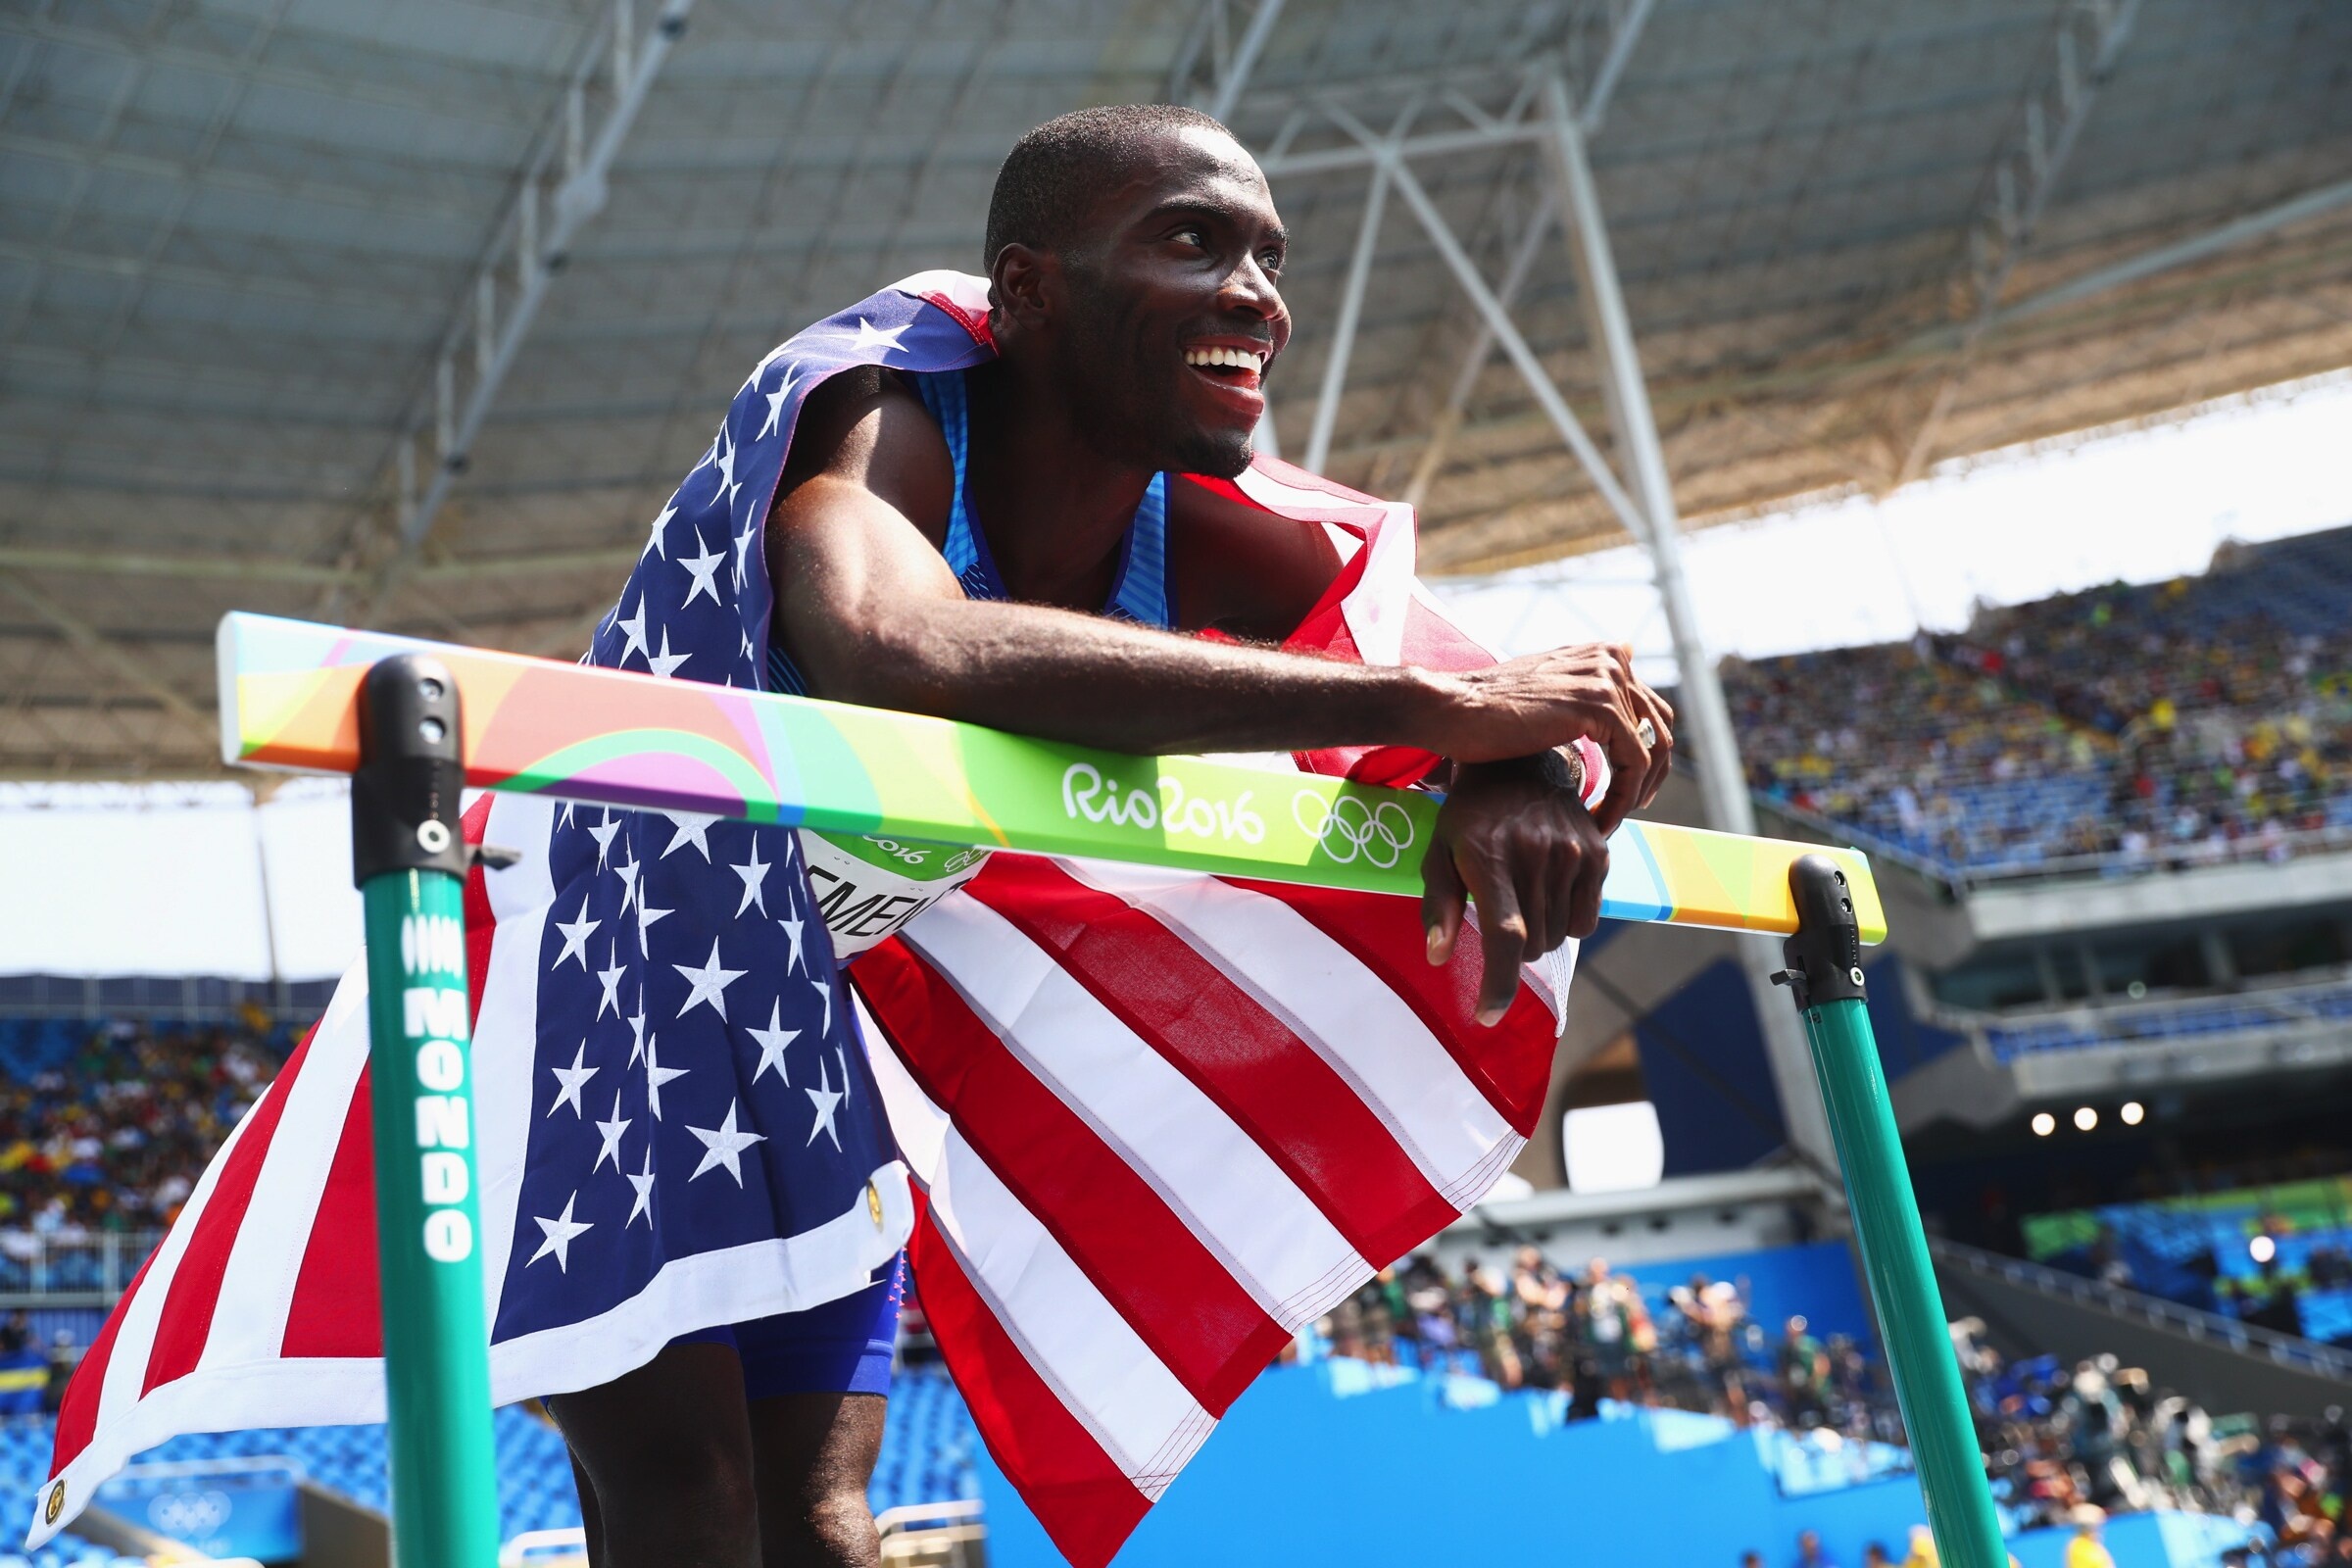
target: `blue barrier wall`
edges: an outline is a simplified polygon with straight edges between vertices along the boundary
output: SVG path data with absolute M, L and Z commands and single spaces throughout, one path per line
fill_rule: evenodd
M 1750 1316 L 1776 1344 L 1788 1315 L 1804 1314 L 1816 1339 L 1839 1333 L 1876 1348 L 1852 1254 L 1844 1242 L 1832 1242 L 1678 1259 L 1612 1265 L 1613 1270 L 1639 1282 L 1654 1315 L 1662 1309 L 1668 1289 L 1688 1282 L 1693 1274 L 1704 1274 L 1711 1280 L 1744 1281 Z
M 1817 1529 L 1839 1563 L 1857 1564 L 1866 1540 L 1897 1545 L 1925 1513 L 1915 1483 L 1905 1476 L 1796 1498 L 1782 1497 L 1752 1437 L 1713 1418 L 1666 1410 L 1561 1426 L 1552 1421 L 1553 1401 L 1513 1396 L 1477 1409 L 1441 1408 L 1442 1383 L 1428 1379 L 1342 1397 L 1333 1395 L 1328 1367 L 1274 1368 L 1248 1392 L 1119 1555 L 1119 1568 L 1195 1568 L 1203 1563 L 1281 1563 L 1287 1568 L 1435 1564 L 1486 1558 L 1503 1542 L 1526 1542 L 1539 1555 L 1576 1563 L 1735 1568 L 1742 1550 L 1761 1550 L 1772 1568 L 1791 1557 L 1798 1530 Z M 992 1568 L 1052 1568 L 1063 1561 L 993 1465 L 982 1460 Z

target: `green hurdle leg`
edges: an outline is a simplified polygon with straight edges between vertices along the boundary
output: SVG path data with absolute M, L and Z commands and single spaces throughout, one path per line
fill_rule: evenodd
M 462 777 L 458 694 L 446 667 L 428 657 L 400 655 L 371 667 L 361 704 L 363 760 L 352 781 L 355 872 L 365 903 L 375 1181 L 396 1561 L 400 1568 L 494 1568 L 499 1543 L 479 1215 L 475 1192 L 463 885 L 466 860 L 457 824 Z
M 1790 985 L 1804 1022 L 1849 1200 L 1853 1226 L 1941 1563 L 1947 1568 L 2004 1568 L 2007 1558 L 1876 1046 L 1864 999 L 1859 932 L 1844 873 L 1826 856 L 1803 856 L 1788 875 L 1798 913 L 1798 932 L 1784 943 L 1788 971 L 1775 978 Z

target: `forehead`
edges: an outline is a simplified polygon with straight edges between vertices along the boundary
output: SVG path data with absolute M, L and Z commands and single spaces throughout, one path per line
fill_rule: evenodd
M 1181 204 L 1214 208 L 1274 226 L 1280 224 L 1266 182 L 1253 158 L 1231 136 L 1200 126 L 1184 126 L 1152 134 L 1146 159 L 1125 180 L 1105 192 L 1099 213 L 1116 225 L 1137 221 L 1162 207 Z

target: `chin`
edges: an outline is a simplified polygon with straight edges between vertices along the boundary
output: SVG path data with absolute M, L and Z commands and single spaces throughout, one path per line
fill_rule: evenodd
M 1173 466 L 1180 471 L 1224 479 L 1235 478 L 1248 469 L 1254 458 L 1250 431 L 1245 430 L 1201 430 L 1191 433 L 1179 446 Z

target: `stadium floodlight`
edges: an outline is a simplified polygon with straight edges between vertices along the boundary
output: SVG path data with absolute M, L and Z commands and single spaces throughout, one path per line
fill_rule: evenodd
M 2074 1124 L 2081 1132 L 2090 1132 L 2096 1127 L 2098 1119 L 2096 1108 L 2086 1105 L 2078 1108 L 2074 1115 Z
M 2250 1239 L 2248 1246 L 2249 1256 L 2258 1265 L 2270 1264 L 2277 1256 L 2277 1245 L 2275 1239 L 2266 1234 L 2259 1234 Z
M 2036 1136 L 2043 1137 L 2051 1136 L 2056 1126 L 2055 1116 L 2046 1111 L 2034 1113 L 2031 1123 L 2032 1130 Z
M 2128 1126 L 2137 1126 L 2144 1120 L 2145 1110 L 2140 1102 L 2134 1101 L 2125 1102 L 2119 1112 L 2121 1120 Z

